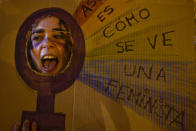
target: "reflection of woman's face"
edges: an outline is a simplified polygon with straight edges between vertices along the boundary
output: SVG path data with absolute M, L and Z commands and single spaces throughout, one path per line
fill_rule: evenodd
M 59 72 L 63 69 L 64 69 L 67 58 L 67 52 L 65 52 L 65 47 L 66 41 L 65 36 L 66 38 L 66 30 L 64 26 L 60 24 L 59 23 L 59 19 L 58 19 L 55 17 L 46 17 L 39 21 L 37 25 L 33 30 L 31 38 L 32 46 L 31 50 L 30 48 L 30 52 L 32 59 L 33 63 L 38 71 L 45 74 L 55 74 Z

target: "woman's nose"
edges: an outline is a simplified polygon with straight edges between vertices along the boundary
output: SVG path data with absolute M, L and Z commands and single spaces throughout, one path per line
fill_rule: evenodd
M 42 47 L 45 48 L 51 48 L 55 46 L 55 43 L 51 40 L 51 36 L 47 35 L 46 34 L 44 41 L 42 43 Z
M 44 48 L 51 48 L 55 46 L 53 42 L 47 39 L 43 41 L 42 46 Z

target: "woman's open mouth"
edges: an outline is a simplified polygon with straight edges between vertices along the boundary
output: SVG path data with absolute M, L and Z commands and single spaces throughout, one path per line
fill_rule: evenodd
M 42 67 L 42 72 L 47 72 L 45 73 L 49 72 L 47 73 L 52 72 L 56 69 L 56 68 L 58 64 L 58 58 L 55 56 L 50 55 L 46 55 L 41 58 L 42 65 L 43 69 Z

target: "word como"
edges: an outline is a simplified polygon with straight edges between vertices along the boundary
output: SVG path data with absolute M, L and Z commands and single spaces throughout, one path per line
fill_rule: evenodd
M 120 19 L 115 22 L 114 24 L 110 24 L 103 29 L 103 36 L 106 38 L 110 38 L 118 32 L 124 31 L 127 27 L 130 27 L 143 21 L 148 19 L 150 17 L 150 13 L 149 9 L 145 8 L 141 8 L 143 9 L 136 10 L 135 12 L 133 11 L 129 12 L 132 13 L 128 16 L 125 16 L 124 19 L 124 21 Z

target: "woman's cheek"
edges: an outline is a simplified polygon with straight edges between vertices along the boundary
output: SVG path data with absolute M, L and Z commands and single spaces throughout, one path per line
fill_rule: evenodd
M 41 68 L 41 64 L 40 55 L 39 56 L 40 52 L 39 54 L 40 51 L 39 50 L 34 48 L 33 50 L 32 48 L 31 55 L 32 59 L 35 66 L 39 69 Z

